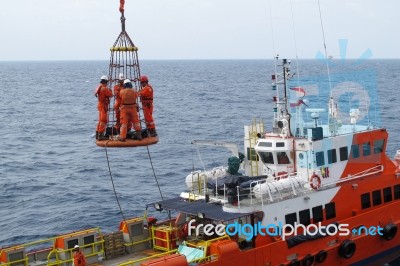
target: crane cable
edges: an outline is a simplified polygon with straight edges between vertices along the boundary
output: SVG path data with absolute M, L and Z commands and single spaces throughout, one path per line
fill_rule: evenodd
M 152 159 L 150 153 L 149 148 L 150 147 L 146 146 L 149 159 L 153 173 L 153 177 L 154 176 L 159 192 L 162 200 L 163 202 L 164 200 L 161 190 L 158 180 L 157 176 L 156 175 L 152 161 Z
M 322 14 L 320 6 L 320 1 L 318 0 L 318 5 L 320 18 L 320 22 L 321 26 L 323 39 L 324 45 L 325 54 L 325 58 L 327 70 L 328 78 L 330 93 L 332 93 L 332 88 L 331 84 L 330 71 L 328 59 L 328 57 L 326 43 L 324 29 L 323 25 Z
M 111 169 L 110 164 L 109 158 L 107 150 L 107 144 L 105 147 L 105 151 L 107 162 L 109 173 L 110 179 L 112 184 L 113 190 L 117 203 L 125 225 L 127 225 L 127 221 L 121 206 L 116 190 L 115 186 Z M 133 239 L 132 239 L 130 231 L 129 226 L 127 226 L 128 233 L 131 244 L 133 245 Z M 108 140 L 107 143 L 108 145 Z
M 107 147 L 108 141 L 105 147 L 105 151 L 107 162 L 110 179 L 112 184 L 113 190 L 117 204 L 119 208 L 123 221 L 127 224 L 127 221 L 125 216 L 120 202 L 117 193 L 111 169 L 110 162 L 108 154 Z M 149 159 L 154 177 L 161 197 L 162 201 L 164 201 L 164 197 L 163 197 L 159 183 L 154 168 L 150 152 L 148 146 L 146 146 Z M 126 20 L 124 16 L 124 5 L 125 1 L 124 0 L 120 0 L 120 4 L 119 11 L 121 12 L 121 16 L 120 20 L 121 20 L 122 33 L 126 32 L 125 31 L 125 20 Z M 133 240 L 131 236 L 130 230 L 128 225 L 127 229 L 131 244 L 133 245 Z M 169 218 L 170 216 L 170 211 L 168 214 Z
M 294 44 L 295 48 L 296 58 L 296 70 L 297 82 L 297 86 L 300 87 L 300 78 L 299 67 L 298 50 L 297 46 L 296 33 L 294 17 L 293 6 L 292 0 L 290 0 L 291 10 L 292 23 L 293 33 Z

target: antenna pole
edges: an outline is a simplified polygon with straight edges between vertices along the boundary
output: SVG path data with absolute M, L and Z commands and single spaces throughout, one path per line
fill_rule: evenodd
M 291 62 L 286 59 L 283 59 L 283 80 L 284 98 L 285 110 L 285 114 L 288 124 L 288 133 L 291 138 L 292 135 L 290 127 L 290 114 L 288 108 L 287 88 L 287 78 L 288 78 L 290 74 L 288 66 L 289 63 Z

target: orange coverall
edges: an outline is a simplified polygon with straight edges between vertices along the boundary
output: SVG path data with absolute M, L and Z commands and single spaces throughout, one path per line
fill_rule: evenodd
M 152 115 L 153 111 L 153 88 L 148 84 L 144 87 L 143 87 L 139 94 L 140 95 L 143 109 L 143 112 L 147 128 L 150 129 L 154 129 L 155 125 L 154 120 Z
M 95 95 L 98 99 L 98 103 L 97 107 L 99 112 L 99 121 L 97 125 L 96 131 L 103 134 L 106 129 L 108 120 L 108 112 L 110 100 L 109 98 L 112 97 L 112 91 L 108 88 L 106 84 L 100 84 L 97 88 L 95 94 Z
M 81 253 L 83 252 L 79 250 L 73 253 L 75 254 L 73 254 L 74 260 L 74 265 L 77 266 L 85 266 L 87 265 L 85 257 L 83 253 Z
M 121 124 L 120 139 L 126 139 L 128 129 L 128 125 L 132 124 L 136 132 L 141 130 L 137 109 L 137 101 L 138 93 L 134 89 L 130 88 L 125 88 L 120 92 L 121 102 L 120 109 L 121 119 L 120 117 Z
M 124 89 L 123 84 L 123 82 L 119 82 L 121 83 L 115 85 L 114 88 L 114 92 L 115 100 L 114 107 L 116 123 L 115 127 L 118 129 L 120 128 L 120 109 L 121 101 L 120 92 Z

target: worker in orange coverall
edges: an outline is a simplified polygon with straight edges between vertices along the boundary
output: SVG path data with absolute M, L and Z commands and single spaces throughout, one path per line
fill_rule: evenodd
M 128 126 L 132 123 L 134 128 L 136 132 L 137 139 L 140 140 L 142 139 L 141 132 L 140 121 L 139 121 L 137 105 L 137 100 L 138 94 L 136 90 L 131 87 L 133 87 L 131 82 L 128 78 L 124 82 L 124 89 L 120 92 L 121 102 L 120 108 L 121 118 L 120 117 L 121 123 L 121 129 L 119 139 L 121 141 L 125 141 L 127 134 L 128 130 Z
M 75 245 L 73 251 L 74 251 L 73 255 L 74 261 L 74 265 L 77 266 L 86 266 L 87 264 L 85 257 L 85 256 L 81 250 L 80 249 L 79 245 Z
M 153 137 L 157 136 L 156 130 L 155 129 L 155 125 L 153 117 L 153 90 L 152 86 L 148 83 L 149 81 L 147 77 L 148 76 L 141 76 L 140 79 L 142 89 L 141 90 L 139 94 L 140 95 L 143 109 L 143 112 L 148 132 L 151 137 Z
M 123 82 L 124 84 L 124 75 L 125 74 L 121 73 L 119 75 L 119 82 L 115 85 L 113 90 L 114 90 L 115 103 L 114 104 L 115 117 L 116 123 L 114 127 L 118 132 L 120 128 L 120 108 L 119 110 L 121 103 L 120 92 L 123 88 L 124 90 Z
M 97 125 L 96 132 L 96 139 L 98 140 L 102 140 L 107 139 L 104 135 L 107 126 L 108 118 L 108 112 L 110 100 L 110 97 L 112 97 L 112 91 L 107 87 L 108 77 L 106 76 L 102 76 L 100 81 L 100 85 L 98 86 L 96 90 L 95 95 L 98 99 L 98 106 L 97 106 L 99 113 L 99 121 Z

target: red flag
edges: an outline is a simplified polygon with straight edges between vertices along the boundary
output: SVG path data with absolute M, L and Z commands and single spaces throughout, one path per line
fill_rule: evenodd
M 303 88 L 299 87 L 294 87 L 289 89 L 295 91 L 297 96 L 300 97 L 304 97 L 305 95 L 305 90 Z

